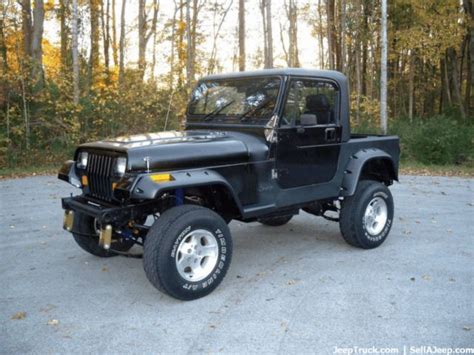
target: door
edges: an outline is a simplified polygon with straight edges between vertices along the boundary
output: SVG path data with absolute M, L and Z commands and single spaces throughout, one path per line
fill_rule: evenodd
M 304 78 L 292 78 L 290 81 L 285 104 L 281 117 L 278 133 L 278 140 L 276 156 L 276 165 L 278 173 L 278 183 L 283 188 L 289 188 L 327 182 L 331 180 L 336 173 L 340 147 L 341 131 L 338 118 L 340 97 L 338 88 L 335 83 L 329 81 Z

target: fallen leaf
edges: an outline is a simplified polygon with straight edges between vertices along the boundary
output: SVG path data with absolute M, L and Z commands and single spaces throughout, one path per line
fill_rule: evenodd
M 449 278 L 450 283 L 451 282 L 455 282 L 456 280 L 455 279 L 451 277 L 452 278 Z
M 11 318 L 13 320 L 21 320 L 25 318 L 26 316 L 26 312 L 18 312 L 14 314 Z
M 464 325 L 463 330 L 468 331 L 472 330 L 471 329 L 471 327 L 469 326 L 465 326 Z
M 431 281 L 432 280 L 431 276 L 427 275 L 423 275 L 422 278 L 423 279 L 427 281 Z
M 209 328 L 214 329 L 216 329 L 216 326 L 214 325 L 209 325 Z
M 50 319 L 52 320 L 48 320 L 47 324 L 51 326 L 57 326 L 59 323 L 60 322 L 56 319 Z
M 415 277 L 411 277 L 410 279 L 411 281 L 415 281 L 416 280 Z
M 108 268 L 104 266 L 105 267 L 102 267 L 101 271 L 103 272 L 107 272 L 110 270 Z
M 240 275 L 237 275 L 236 278 L 240 278 L 239 279 L 244 277 Z
M 298 282 L 297 281 L 292 279 L 288 281 L 287 284 L 290 285 L 294 285 Z

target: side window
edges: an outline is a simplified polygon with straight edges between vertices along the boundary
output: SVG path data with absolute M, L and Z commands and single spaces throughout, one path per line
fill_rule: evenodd
M 293 79 L 290 84 L 290 88 L 284 110 L 282 120 L 282 126 L 300 126 L 327 125 L 336 123 L 339 94 L 336 86 L 329 82 L 307 79 Z

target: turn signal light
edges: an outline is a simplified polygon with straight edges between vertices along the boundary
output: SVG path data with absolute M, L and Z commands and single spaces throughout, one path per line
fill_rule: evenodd
M 81 178 L 81 182 L 83 186 L 88 186 L 88 179 L 86 175 L 83 175 Z
M 162 173 L 158 174 L 154 174 L 150 175 L 150 179 L 154 182 L 157 183 L 173 181 L 174 180 L 171 174 L 167 173 Z

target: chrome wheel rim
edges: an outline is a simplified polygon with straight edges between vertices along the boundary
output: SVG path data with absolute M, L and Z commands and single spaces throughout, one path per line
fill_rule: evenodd
M 364 215 L 364 222 L 365 228 L 370 235 L 375 236 L 382 232 L 387 222 L 388 218 L 388 208 L 386 203 L 384 199 L 380 197 L 374 197 L 369 203 L 366 208 Z
M 216 237 L 210 232 L 203 229 L 199 229 L 190 232 L 183 238 L 178 247 L 175 259 L 177 269 L 181 277 L 190 282 L 197 282 L 204 279 L 209 276 L 217 264 L 218 256 L 218 243 Z

